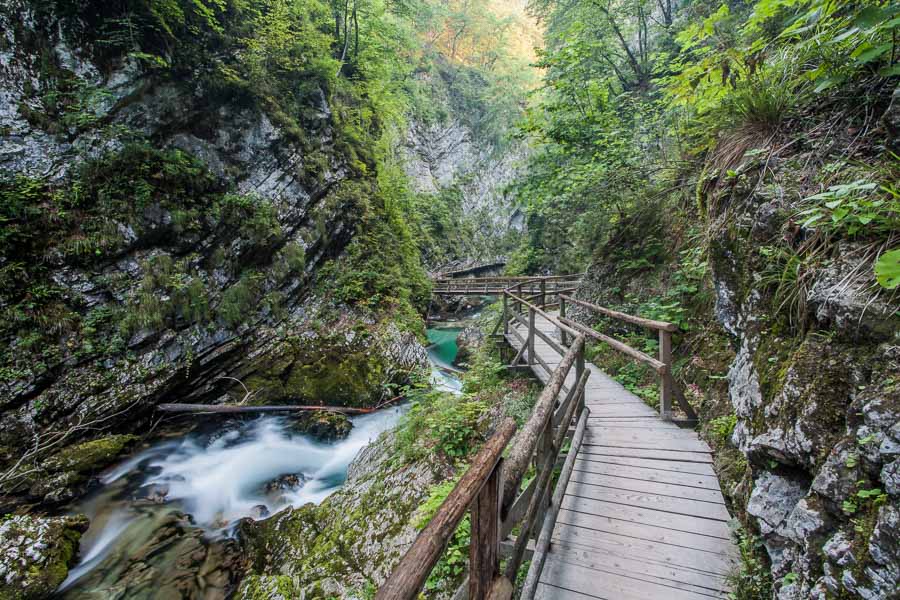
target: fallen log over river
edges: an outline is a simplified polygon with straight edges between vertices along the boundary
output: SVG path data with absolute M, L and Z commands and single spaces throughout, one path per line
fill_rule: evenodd
M 161 412 L 180 413 L 207 414 L 265 413 L 274 412 L 290 412 L 319 411 L 334 412 L 346 414 L 366 414 L 374 412 L 378 408 L 360 408 L 329 406 L 297 405 L 255 406 L 227 405 L 179 404 L 161 404 L 156 407 Z

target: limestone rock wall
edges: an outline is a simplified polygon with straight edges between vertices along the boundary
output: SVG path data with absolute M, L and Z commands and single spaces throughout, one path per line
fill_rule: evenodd
M 789 241 L 797 246 L 814 232 L 791 229 L 788 218 L 798 210 L 795 200 L 804 196 L 797 166 L 808 158 L 803 154 L 771 163 L 771 175 L 757 185 L 759 165 L 750 157 L 735 169 L 742 174 L 725 185 L 713 184 L 706 201 L 721 207 L 711 224 L 710 264 L 716 292 L 715 316 L 733 339 L 736 355 L 728 372 L 728 393 L 737 420 L 731 442 L 749 461 L 751 477 L 749 499 L 743 509 L 760 534 L 771 561 L 777 598 L 786 599 L 847 597 L 862 598 L 894 598 L 900 582 L 900 554 L 898 550 L 900 499 L 897 475 L 900 464 L 900 326 L 895 298 L 872 285 L 870 253 L 864 242 L 841 242 L 803 272 L 803 287 L 795 287 L 787 298 L 765 281 L 772 268 L 771 251 L 785 231 L 796 237 Z
M 49 254 L 45 259 L 47 285 L 54 295 L 54 308 L 66 316 L 55 338 L 37 350 L 28 330 L 2 330 L 9 365 L 0 370 L 0 503 L 63 502 L 81 491 L 92 473 L 62 473 L 51 491 L 35 484 L 45 472 L 39 460 L 96 436 L 149 429 L 155 404 L 164 401 L 220 401 L 243 397 L 230 376 L 259 383 L 259 398 L 364 403 L 386 383 L 425 363 L 425 352 L 415 336 L 368 313 L 355 312 L 313 292 L 318 270 L 329 260 L 340 255 L 353 237 L 359 212 L 355 200 L 368 183 L 347 167 L 345 155 L 334 146 L 336 136 L 324 94 L 315 95 L 304 115 L 307 140 L 284 131 L 264 108 L 243 98 L 215 95 L 203 87 L 204 78 L 177 80 L 125 57 L 99 64 L 89 48 L 76 47 L 67 32 L 78 23 L 35 10 L 31 3 L 17 0 L 0 8 L 0 169 L 5 177 L 59 182 L 68 195 L 78 189 L 64 187 L 87 162 L 121 152 L 132 139 L 174 155 L 203 187 L 182 205 L 158 193 L 144 208 L 105 223 L 103 246 L 84 258 Z M 47 97 L 61 81 L 89 95 L 81 112 L 51 118 L 46 112 Z M 343 390 L 326 384 L 325 367 L 352 383 L 340 397 L 324 398 L 320 394 Z M 121 190 L 126 207 L 137 205 L 142 183 Z M 67 233 L 76 244 L 89 233 L 77 228 Z M 166 181 L 165 165 L 145 179 Z M 161 310 L 167 315 L 161 323 L 145 323 Z M 18 258 L 3 256 L 0 269 L 10 266 Z M 23 447 L 39 449 L 21 461 Z M 122 327 L 128 317 L 138 325 Z M 57 331 L 52 319 L 46 330 Z

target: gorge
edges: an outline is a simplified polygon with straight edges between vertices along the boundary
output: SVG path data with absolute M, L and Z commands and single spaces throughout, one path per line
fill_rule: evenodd
M 899 8 L 887 0 L 110 0 L 7 0 L 0 5 L 0 499 L 0 598 L 372 598 L 505 418 L 524 426 L 543 387 L 523 369 L 507 369 L 514 354 L 498 337 L 501 304 L 494 296 L 447 302 L 432 293 L 439 274 L 482 263 L 506 276 L 578 275 L 574 298 L 673 326 L 671 375 L 695 412 L 730 517 L 738 566 L 728 578 L 731 599 L 891 599 L 900 587 L 900 86 Z M 170 403 L 341 406 L 379 410 L 349 420 L 321 411 L 294 417 L 171 417 L 156 407 Z M 606 343 L 589 341 L 585 358 L 653 408 L 660 402 L 655 372 Z M 425 598 L 450 598 L 466 577 L 471 522 L 465 518 L 423 587 Z M 660 350 L 655 334 L 574 307 L 567 317 L 651 356 Z M 430 321 L 470 305 L 477 310 L 461 323 Z M 618 538 L 611 555 L 633 559 L 635 551 Z

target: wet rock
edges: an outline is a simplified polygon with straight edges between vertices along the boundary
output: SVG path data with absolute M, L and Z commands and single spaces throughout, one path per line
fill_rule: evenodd
M 295 491 L 301 489 L 309 479 L 304 474 L 300 473 L 282 475 L 264 485 L 264 491 L 267 493 L 286 491 Z
M 169 492 L 169 485 L 165 484 L 152 484 L 141 488 L 141 498 L 157 504 L 161 504 L 165 502 Z
M 434 466 L 424 460 L 409 464 L 397 464 L 393 448 L 396 441 L 392 434 L 385 434 L 361 451 L 348 468 L 348 477 L 343 487 L 319 505 L 308 504 L 298 508 L 286 509 L 261 522 L 242 522 L 240 532 L 253 567 L 236 594 L 237 598 L 282 598 L 354 597 L 354 593 L 370 584 L 379 585 L 416 538 L 415 513 L 428 494 L 428 489 L 437 479 Z
M 249 512 L 249 517 L 255 520 L 259 520 L 267 518 L 271 514 L 268 507 L 262 503 L 251 508 Z
M 153 600 L 161 598 L 200 598 L 212 600 L 223 600 L 231 595 L 240 571 L 240 554 L 234 540 L 209 540 L 201 529 L 192 526 L 186 515 L 173 511 L 158 517 L 151 537 L 137 547 L 129 550 L 126 556 L 113 556 L 83 577 L 80 588 L 91 591 L 89 597 L 129 600 Z
M 124 434 L 109 436 L 75 445 L 59 452 L 37 464 L 28 463 L 22 466 L 23 476 L 19 484 L 20 488 L 26 491 L 28 497 L 51 504 L 58 504 L 69 500 L 84 492 L 94 476 L 111 464 L 124 452 L 138 440 L 137 436 Z
M 89 522 L 85 516 L 65 517 L 43 517 L 18 515 L 5 517 L 0 526 L 0 597 L 18 600 L 43 599 L 49 596 L 65 578 L 69 569 L 75 563 L 79 539 L 88 528 Z
M 457 338 L 457 353 L 456 360 L 457 364 L 468 362 L 480 346 L 482 346 L 485 340 L 485 334 L 479 327 L 471 326 L 463 329 L 459 334 Z
M 345 414 L 326 411 L 316 411 L 314 412 L 306 412 L 293 418 L 291 424 L 292 430 L 312 436 L 322 441 L 332 441 L 346 438 L 352 429 L 352 423 Z

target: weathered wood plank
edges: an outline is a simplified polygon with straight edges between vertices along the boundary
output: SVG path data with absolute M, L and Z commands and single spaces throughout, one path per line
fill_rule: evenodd
M 636 458 L 621 456 L 606 456 L 582 454 L 578 459 L 590 462 L 598 462 L 616 465 L 623 465 L 650 468 L 665 472 L 669 472 L 686 473 L 698 475 L 704 475 L 717 478 L 710 464 L 693 462 L 663 461 L 641 458 Z
M 558 523 L 569 525 L 585 532 L 592 531 L 608 536 L 620 536 L 642 541 L 653 544 L 663 544 L 730 556 L 729 550 L 732 546 L 729 540 L 721 538 L 689 532 L 684 532 L 617 519 L 599 520 L 596 516 L 563 509 L 558 518 Z M 593 534 L 583 533 L 582 538 Z
M 576 497 L 675 513 L 679 514 L 719 520 L 726 522 L 731 518 L 723 503 L 714 503 L 674 496 L 635 491 L 614 489 L 591 485 L 577 481 L 570 483 L 567 489 L 567 495 Z
M 581 452 L 586 455 L 627 457 L 661 461 L 695 462 L 708 464 L 712 462 L 711 454 L 707 452 L 701 452 L 670 450 L 662 450 L 651 448 L 637 448 L 601 445 L 582 447 Z
M 614 462 L 591 461 L 580 458 L 576 461 L 575 467 L 577 471 L 607 475 L 625 479 L 671 484 L 683 487 L 691 486 L 719 492 L 719 487 L 718 481 L 714 474 L 669 469 L 663 470 L 657 468 L 631 465 Z M 695 464 L 687 466 L 698 466 Z
M 649 525 L 681 532 L 696 533 L 729 540 L 730 534 L 726 522 L 670 512 L 589 499 L 566 495 L 561 504 L 563 508 L 595 516 L 598 523 L 610 519 L 617 519 L 637 524 Z
M 711 453 L 710 449 L 706 444 L 696 439 L 660 435 L 656 433 L 640 436 L 635 434 L 629 435 L 599 435 L 595 433 L 597 442 L 592 441 L 587 444 L 588 447 L 604 447 L 639 448 L 678 451 L 688 451 L 696 453 Z
M 703 570 L 673 564 L 664 560 L 654 560 L 647 557 L 620 553 L 601 547 L 587 547 L 562 540 L 557 540 L 554 546 L 553 557 L 558 560 L 607 573 L 616 573 L 644 581 L 656 583 L 703 594 L 717 594 L 728 589 L 724 574 L 718 574 Z
M 644 441 L 648 438 L 646 426 L 605 425 L 592 426 L 591 435 L 596 438 L 614 440 L 625 440 L 637 442 Z M 698 436 L 694 431 L 682 429 L 667 423 L 665 427 L 658 427 L 649 435 L 654 440 L 660 440 L 673 439 L 698 441 Z M 708 446 L 704 444 L 705 449 L 709 450 Z
M 572 480 L 584 485 L 596 486 L 608 489 L 635 492 L 650 493 L 723 505 L 723 498 L 718 489 L 709 489 L 642 479 L 624 477 L 617 471 L 613 471 L 614 474 L 598 474 L 581 471 L 577 471 Z
M 611 572 L 609 570 L 601 571 L 565 562 L 551 556 L 545 565 L 543 581 L 554 582 L 558 581 L 574 591 L 590 594 L 594 594 L 598 597 L 613 600 L 648 600 L 652 599 L 679 600 L 706 600 L 723 597 L 722 594 L 711 592 L 705 593 L 689 590 L 679 589 L 672 585 L 666 585 L 656 582 L 645 581 Z
M 559 522 L 555 532 L 554 542 L 632 558 L 649 562 L 663 564 L 698 573 L 712 575 L 715 579 L 723 578 L 733 571 L 736 565 L 736 557 L 717 551 L 712 551 L 657 541 L 650 541 L 634 537 L 587 528 L 574 526 L 564 522 Z
M 545 583 L 539 583 L 535 596 L 535 600 L 594 600 L 599 597 L 585 594 L 561 588 Z

